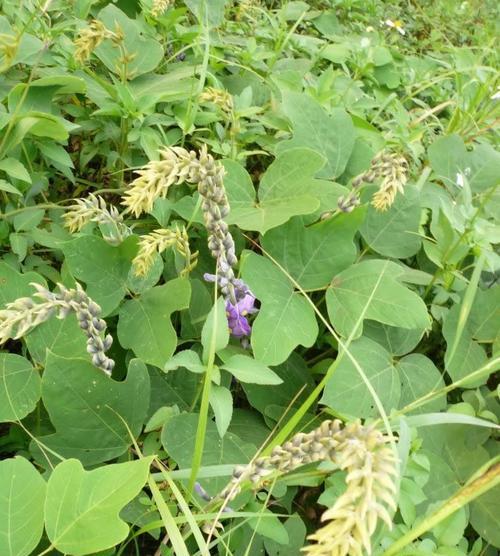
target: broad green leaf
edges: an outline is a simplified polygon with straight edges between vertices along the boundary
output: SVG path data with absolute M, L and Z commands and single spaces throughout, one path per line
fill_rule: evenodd
M 463 330 L 451 360 L 450 359 L 450 351 L 454 345 L 461 308 L 461 303 L 454 305 L 447 314 L 443 324 L 442 333 L 446 341 L 447 348 L 445 355 L 445 368 L 454 382 L 465 377 L 486 363 L 487 357 L 484 348 L 472 338 L 472 328 L 470 322 L 466 323 Z M 476 387 L 483 383 L 483 379 L 479 379 L 472 383 L 468 383 L 465 387 Z
M 421 247 L 421 239 L 418 233 L 421 213 L 418 190 L 411 186 L 406 186 L 404 195 L 398 195 L 394 203 L 389 210 L 382 212 L 376 211 L 374 207 L 370 205 L 360 231 L 367 244 L 375 251 L 382 255 L 393 258 L 405 258 L 415 255 Z
M 180 64 L 169 64 L 169 71 L 165 74 L 148 74 L 142 75 L 132 80 L 129 84 L 130 92 L 138 106 L 145 111 L 149 106 L 153 106 L 160 102 L 171 102 L 177 100 L 187 99 L 193 95 L 196 90 L 194 75 L 195 73 L 195 67 L 184 63 Z
M 297 354 L 292 354 L 285 362 L 272 370 L 282 379 L 282 383 L 271 388 L 267 386 L 247 383 L 241 383 L 250 404 L 261 413 L 266 416 L 267 410 L 270 406 L 282 407 L 283 411 L 290 407 L 297 408 L 303 403 L 314 387 L 315 383 L 310 372 L 305 363 Z
M 79 357 L 87 359 L 90 363 L 90 357 L 87 352 L 86 345 L 87 339 L 84 332 L 78 325 L 75 315 L 69 314 L 65 319 L 58 319 L 54 317 L 34 329 L 26 336 L 25 340 L 31 357 L 37 362 L 44 364 L 48 350 L 57 355 L 66 357 L 69 353 L 73 357 Z
M 0 552 L 3 556 L 28 556 L 37 546 L 42 536 L 44 519 L 44 505 L 46 490 L 46 484 L 42 477 L 32 464 L 22 457 L 17 457 L 0 461 Z
M 500 153 L 490 144 L 484 143 L 475 145 L 474 149 L 468 153 L 467 162 L 471 171 L 468 177 L 471 188 L 474 192 L 482 192 L 489 188 L 500 184 Z
M 295 147 L 308 147 L 321 154 L 326 158 L 327 164 L 318 175 L 325 178 L 332 179 L 341 175 L 344 171 L 354 146 L 354 142 L 356 134 L 351 118 L 343 108 L 335 108 L 330 116 L 315 99 L 308 94 L 286 91 L 282 92 L 283 100 L 283 110 L 292 123 L 293 139 L 278 144 L 278 154 Z
M 214 413 L 216 426 L 220 437 L 222 438 L 226 433 L 231 421 L 233 410 L 233 398 L 230 390 L 223 386 L 212 385 L 210 393 L 210 405 Z
M 269 556 L 301 556 L 303 553 L 303 549 L 307 532 L 306 527 L 300 516 L 296 513 L 294 513 L 282 523 L 288 535 L 288 542 L 284 545 L 268 538 L 264 540 L 266 550 Z
M 165 373 L 153 367 L 149 369 L 151 385 L 151 399 L 148 414 L 150 417 L 159 407 L 176 405 L 182 410 L 188 410 L 195 401 L 200 380 L 200 377 L 184 368 Z
M 363 335 L 377 342 L 394 356 L 400 356 L 405 355 L 413 350 L 419 343 L 424 333 L 424 329 L 407 329 L 394 327 L 383 324 L 379 322 L 369 320 L 365 320 L 363 327 Z
M 234 434 L 226 433 L 221 440 L 214 421 L 208 421 L 205 437 L 202 466 L 226 464 L 244 464 L 253 456 L 256 450 L 255 446 L 244 442 Z M 185 413 L 171 418 L 164 427 L 161 436 L 163 447 L 171 458 L 177 463 L 180 468 L 190 468 L 194 451 L 194 446 L 198 420 L 198 415 L 193 413 L 189 414 Z M 209 492 L 214 495 L 226 484 L 228 478 L 215 478 L 200 481 Z
M 425 501 L 417 506 L 417 515 L 424 515 L 431 504 L 435 502 L 441 502 L 451 497 L 461 487 L 452 468 L 437 454 L 422 449 L 419 453 L 427 457 L 430 463 L 430 469 L 429 478 L 423 487 L 426 497 Z
M 237 379 L 242 382 L 257 384 L 265 384 L 272 385 L 281 384 L 283 381 L 277 374 L 259 361 L 247 356 L 238 354 L 233 356 L 222 365 L 221 368 L 231 373 Z
M 23 83 L 19 83 L 9 92 L 8 99 L 8 105 L 11 113 L 17 110 L 20 114 L 36 111 L 41 113 L 54 114 L 61 114 L 53 99 L 56 94 L 61 94 L 84 93 L 86 88 L 84 80 L 75 76 L 63 74 L 48 76 L 33 80 L 29 84 Z
M 22 274 L 16 271 L 12 266 L 0 261 L 0 308 L 4 308 L 4 305 L 13 301 L 21 297 L 27 297 L 33 295 L 36 291 L 34 287 L 29 284 L 35 282 L 40 284 L 46 286 L 45 280 L 38 274 L 34 272 L 29 272 Z
M 402 408 L 423 396 L 429 393 L 440 389 L 445 386 L 443 379 L 439 371 L 431 360 L 422 354 L 415 353 L 408 355 L 400 360 L 395 364 L 396 368 L 399 372 L 401 383 L 401 392 L 400 407 Z M 447 405 L 446 400 L 446 394 L 443 395 L 414 410 L 415 413 L 425 413 L 445 409 Z
M 355 259 L 357 250 L 354 244 L 354 237 L 363 219 L 364 211 L 358 210 L 350 214 L 341 214 L 333 218 L 308 227 L 303 226 L 303 220 L 299 217 L 294 218 L 285 224 L 268 232 L 263 239 L 263 246 L 290 274 L 304 289 L 314 289 L 323 287 L 328 285 L 334 275 L 346 269 Z
M 466 166 L 467 151 L 464 142 L 459 136 L 455 135 L 443 136 L 438 138 L 429 147 L 428 152 L 429 160 L 432 168 L 437 175 L 444 180 L 445 184 L 449 187 L 456 187 L 457 173 L 464 173 Z
M 496 285 L 484 290 L 478 289 L 469 315 L 469 320 L 467 325 L 474 339 L 483 343 L 493 343 L 500 335 L 500 285 Z
M 266 425 L 262 418 L 257 412 L 250 409 L 244 409 L 234 408 L 231 423 L 228 430 L 246 441 L 255 445 L 256 446 L 261 446 L 265 443 L 269 436 L 271 431 Z
M 419 436 L 423 441 L 423 448 L 440 456 L 443 460 L 453 471 L 457 479 L 464 484 L 477 470 L 480 466 L 488 461 L 489 457 L 487 450 L 482 446 L 491 434 L 491 429 L 481 426 L 472 426 L 468 423 L 464 424 L 439 424 L 428 426 L 418 426 Z M 444 419 L 452 417 L 465 418 L 469 416 L 448 412 L 439 414 Z M 429 413 L 431 422 L 437 423 L 436 419 Z M 421 419 L 426 418 L 426 413 L 415 417 Z
M 499 183 L 500 167 L 500 154 L 490 145 L 485 144 L 476 146 L 471 152 L 467 151 L 464 141 L 460 136 L 455 134 L 438 138 L 429 148 L 428 153 L 431 166 L 434 171 L 453 192 L 458 190 L 457 180 L 458 174 L 465 175 L 473 191 L 481 192 Z
M 470 522 L 478 534 L 494 547 L 500 548 L 500 529 L 498 525 L 498 518 L 500 514 L 500 487 L 497 486 L 481 496 L 471 503 L 470 508 L 471 509 Z
M 289 541 L 288 531 L 276 515 L 263 507 L 263 505 L 253 501 L 246 505 L 245 510 L 253 512 L 257 515 L 248 519 L 248 524 L 250 528 L 260 535 L 272 540 L 281 545 L 286 545 Z
M 464 531 L 468 523 L 468 515 L 467 507 L 462 507 L 431 529 L 433 535 L 441 546 L 454 546 L 458 544 L 464 535 Z
M 353 334 L 355 338 L 362 334 L 364 319 L 370 319 L 393 326 L 408 329 L 425 329 L 429 327 L 429 319 L 425 304 L 419 296 L 401 284 L 398 280 L 405 271 L 394 262 L 374 259 L 355 264 L 335 277 L 331 286 L 327 291 L 326 298 L 328 313 L 331 323 L 342 336 L 348 336 Z
M 206 367 L 202 362 L 198 354 L 191 350 L 184 350 L 177 353 L 169 359 L 165 365 L 163 370 L 167 372 L 178 369 L 179 367 L 183 367 L 192 372 L 200 374 L 205 372 Z
M 109 4 L 97 14 L 97 19 L 105 24 L 108 29 L 115 32 L 119 28 L 124 34 L 123 48 L 132 59 L 126 64 L 126 75 L 128 79 L 150 72 L 156 68 L 163 58 L 164 53 L 161 44 L 149 36 L 144 35 L 138 22 L 127 17 L 122 11 L 112 4 Z M 124 69 L 121 60 L 122 55 L 119 48 L 110 41 L 105 39 L 94 51 L 97 56 L 106 66 L 110 70 L 119 76 Z
M 30 231 L 40 224 L 45 214 L 45 209 L 36 209 L 23 212 L 15 216 L 13 219 L 14 228 L 17 232 L 22 231 Z
M 198 19 L 203 26 L 206 23 L 210 27 L 218 27 L 224 20 L 224 13 L 227 0 L 185 0 L 185 4 Z
M 182 278 L 177 278 L 163 285 L 152 288 L 136 298 L 125 302 L 120 309 L 117 333 L 122 347 L 132 349 L 135 355 L 144 362 L 162 368 L 174 352 L 177 344 L 176 332 L 171 322 L 171 313 L 188 307 L 190 295 L 190 287 L 189 280 Z
M 245 254 L 242 265 L 242 274 L 245 281 L 261 303 L 261 307 L 253 324 L 251 341 L 256 359 L 267 365 L 276 365 L 285 361 L 293 350 L 299 345 L 309 347 L 313 345 L 318 333 L 318 328 L 313 309 L 305 298 L 294 290 L 292 285 L 287 278 L 270 260 L 250 252 Z
M 347 416 L 364 417 L 373 417 L 379 414 L 373 398 L 362 377 L 349 357 L 344 354 L 343 358 L 327 383 L 325 387 L 321 402 L 335 411 Z M 390 354 L 377 343 L 363 336 L 351 344 L 348 349 L 352 356 L 364 373 L 379 397 L 384 408 L 388 413 L 398 407 L 401 394 L 401 386 L 399 374 L 393 365 Z
M 444 212 L 440 210 L 433 214 L 430 229 L 435 240 L 434 242 L 428 239 L 423 240 L 423 245 L 425 252 L 431 261 L 442 269 L 446 266 L 455 264 L 465 257 L 469 250 L 469 245 L 464 241 L 460 242 L 460 237 L 446 216 Z
M 42 399 L 56 432 L 39 439 L 53 450 L 65 457 L 76 457 L 86 465 L 94 465 L 118 456 L 125 452 L 132 442 L 125 422 L 134 435 L 138 435 L 145 419 L 149 404 L 149 379 L 146 367 L 143 363 L 135 359 L 131 361 L 127 377 L 124 382 L 117 383 L 85 360 L 74 358 L 65 358 L 49 353 L 42 381 Z
M 0 179 L 0 191 L 4 191 L 8 193 L 14 194 L 18 196 L 22 196 L 22 193 L 18 189 L 8 182 L 2 179 Z
M 16 354 L 0 353 L 0 422 L 9 421 L 19 421 L 34 410 L 41 395 L 41 380 L 39 374 L 27 359 Z
M 235 162 L 229 161 L 224 162 L 227 173 L 224 181 L 231 207 L 231 211 L 226 219 L 229 224 L 237 224 L 241 229 L 259 231 L 263 233 L 286 222 L 293 216 L 312 213 L 320 207 L 320 200 L 314 196 L 315 188 L 322 182 L 313 177 L 324 166 L 324 158 L 310 149 L 294 149 L 279 155 L 268 168 L 261 180 L 257 199 L 250 177 L 244 168 Z
M 145 458 L 140 460 L 109 465 L 87 472 L 78 460 L 70 459 L 62 462 L 54 469 L 48 481 L 45 508 L 45 524 L 48 536 L 52 544 L 61 552 L 77 556 L 90 554 L 113 547 L 125 539 L 129 532 L 129 526 L 118 516 L 121 509 L 139 493 L 147 480 L 151 458 Z
M 24 165 L 17 160 L 13 158 L 6 158 L 0 161 L 0 169 L 6 173 L 11 177 L 29 183 L 33 182 L 32 181 L 30 176 Z
M 207 363 L 212 346 L 212 340 L 214 343 L 214 351 L 216 352 L 226 347 L 229 341 L 229 331 L 225 307 L 225 302 L 223 297 L 218 297 L 208 315 L 202 330 L 201 337 L 201 341 L 203 348 L 203 361 Z
M 115 309 L 125 295 L 128 274 L 131 266 L 131 262 L 136 250 L 136 238 L 130 237 L 119 246 L 111 246 L 102 239 L 96 236 L 81 236 L 63 245 L 63 249 L 69 269 L 74 278 L 87 284 L 86 291 L 93 300 L 100 305 L 105 316 Z

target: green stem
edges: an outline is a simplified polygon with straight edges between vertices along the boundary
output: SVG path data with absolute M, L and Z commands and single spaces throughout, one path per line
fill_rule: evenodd
M 218 320 L 217 302 L 216 288 L 215 291 L 215 301 L 214 305 L 212 329 L 211 333 L 208 357 L 204 379 L 198 424 L 195 439 L 195 445 L 191 468 L 191 472 L 188 485 L 188 493 L 192 494 L 201 463 L 204 448 L 206 431 L 208 419 L 209 403 L 216 351 L 216 347 Z M 217 286 L 217 279 L 215 282 L 215 289 Z
M 424 519 L 389 547 L 381 556 L 393 556 L 401 553 L 402 549 L 434 527 L 458 510 L 470 502 L 496 486 L 500 483 L 500 464 L 494 460 L 487 463 L 487 469 L 477 478 L 468 483 L 449 499 L 439 508 Z

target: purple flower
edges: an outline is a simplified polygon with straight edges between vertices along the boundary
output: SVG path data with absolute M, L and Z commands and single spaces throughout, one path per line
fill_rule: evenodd
M 226 312 L 228 320 L 228 325 L 230 329 L 231 333 L 234 337 L 240 337 L 249 336 L 251 332 L 251 328 L 247 318 L 247 315 L 257 312 L 257 309 L 254 307 L 255 297 L 249 292 L 234 305 L 230 301 L 226 301 Z

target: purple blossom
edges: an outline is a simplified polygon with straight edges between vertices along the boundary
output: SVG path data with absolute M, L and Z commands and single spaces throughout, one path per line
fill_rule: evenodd
M 228 295 L 225 295 L 226 301 L 226 312 L 229 328 L 232 336 L 238 338 L 243 338 L 250 335 L 251 331 L 251 327 L 248 321 L 248 315 L 256 313 L 258 310 L 254 305 L 256 299 L 244 281 L 239 279 L 233 279 L 231 283 L 234 289 L 234 295 L 236 303 L 232 302 Z M 206 273 L 203 278 L 209 282 L 218 282 L 218 286 L 224 291 L 225 287 L 229 281 L 224 277 Z
M 235 337 L 249 336 L 251 332 L 251 328 L 248 322 L 247 315 L 255 313 L 257 310 L 254 306 L 255 298 L 251 293 L 247 293 L 243 298 L 234 305 L 230 301 L 226 301 L 226 312 L 228 320 L 228 325 L 231 331 L 231 334 Z

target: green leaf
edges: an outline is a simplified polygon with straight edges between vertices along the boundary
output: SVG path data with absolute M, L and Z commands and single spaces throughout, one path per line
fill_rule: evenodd
M 362 221 L 364 214 L 364 210 L 357 210 L 350 214 L 343 214 L 306 228 L 301 217 L 294 218 L 285 224 L 268 232 L 264 237 L 262 242 L 263 246 L 290 274 L 304 289 L 314 289 L 323 287 L 328 285 L 334 275 L 344 270 L 354 262 L 357 252 L 354 242 L 354 236 Z
M 144 362 L 162 368 L 174 352 L 177 344 L 177 338 L 175 330 L 171 322 L 171 316 L 173 312 L 187 308 L 189 304 L 190 292 L 189 280 L 184 278 L 177 278 L 163 285 L 152 288 L 136 298 L 125 302 L 120 309 L 117 333 L 122 347 L 132 349 L 135 355 Z
M 341 175 L 344 171 L 354 146 L 354 142 L 356 133 L 351 118 L 343 108 L 335 108 L 330 116 L 315 99 L 305 93 L 297 93 L 289 91 L 282 92 L 283 100 L 283 110 L 292 123 L 293 133 L 293 139 L 280 143 L 277 148 L 278 154 L 295 147 L 308 147 L 321 154 L 326 158 L 327 164 L 318 175 L 325 178 L 332 179 Z
M 4 191 L 8 193 L 11 193 L 20 196 L 24 195 L 15 187 L 13 185 L 2 179 L 0 179 L 0 191 Z
M 124 33 L 123 48 L 132 58 L 126 65 L 126 74 L 129 79 L 154 70 L 162 60 L 164 53 L 161 44 L 153 38 L 144 35 L 138 22 L 127 17 L 122 11 L 112 4 L 109 4 L 98 13 L 97 17 L 109 30 L 116 32 L 117 27 Z M 109 70 L 119 75 L 123 68 L 123 64 L 120 60 L 122 56 L 120 49 L 110 40 L 105 40 L 93 51 Z
M 405 195 L 398 195 L 390 210 L 383 212 L 376 211 L 374 207 L 370 205 L 368 209 L 366 218 L 360 230 L 364 239 L 373 250 L 382 255 L 393 258 L 405 258 L 415 255 L 421 247 L 421 239 L 418 234 L 421 214 L 418 189 L 411 186 L 405 186 Z
M 77 556 L 90 554 L 113 547 L 125 539 L 129 532 L 129 526 L 118 516 L 121 509 L 139 493 L 146 482 L 152 458 L 146 458 L 136 461 L 109 465 L 86 472 L 78 460 L 70 459 L 59 464 L 52 473 L 48 482 L 45 509 L 45 523 L 48 537 L 57 550 Z
M 500 514 L 500 487 L 497 486 L 481 496 L 471 503 L 470 510 L 471 508 L 470 522 L 479 535 L 496 548 L 500 548 L 500 529 L 498 526 L 498 517 Z
M 335 411 L 347 416 L 364 417 L 373 417 L 379 415 L 374 400 L 363 379 L 349 357 L 345 355 L 325 387 L 321 402 Z M 390 354 L 377 343 L 363 336 L 351 344 L 348 349 L 352 356 L 356 360 L 377 394 L 384 408 L 388 413 L 398 406 L 401 394 L 401 386 L 398 371 L 394 368 Z
M 1 261 L 0 262 L 0 307 L 21 297 L 25 297 L 33 295 L 35 293 L 35 289 L 30 284 L 32 281 L 40 284 L 46 286 L 45 280 L 38 274 L 34 272 L 28 272 L 24 274 L 19 273 L 9 265 Z
M 313 308 L 301 294 L 295 292 L 292 285 L 283 273 L 268 260 L 263 257 L 250 252 L 242 260 L 242 274 L 245 281 L 261 303 L 261 307 L 253 324 L 251 341 L 256 359 L 267 365 L 276 365 L 285 361 L 293 350 L 299 345 L 309 347 L 313 345 L 318 333 L 318 328 Z
M 0 553 L 4 556 L 28 556 L 37 546 L 42 536 L 44 519 L 44 505 L 46 490 L 46 483 L 32 464 L 27 460 L 19 456 L 14 458 L 0 461 L 0 498 L 2 502 L 0 506 Z
M 229 341 L 229 331 L 225 307 L 225 302 L 222 297 L 218 297 L 208 315 L 202 330 L 201 341 L 203 348 L 203 361 L 206 363 L 208 359 L 211 348 L 212 341 L 214 341 L 214 351 L 217 352 L 226 347 Z
M 486 353 L 482 346 L 473 340 L 471 326 L 469 320 L 465 325 L 457 345 L 451 359 L 450 358 L 450 351 L 454 345 L 457 328 L 460 316 L 461 304 L 455 304 L 447 314 L 443 324 L 442 333 L 446 341 L 445 366 L 446 370 L 454 382 L 467 376 L 474 371 L 486 363 L 487 359 Z M 472 383 L 468 383 L 466 387 L 477 387 L 483 383 L 483 379 L 479 379 Z
M 146 366 L 138 360 L 131 360 L 127 377 L 124 382 L 116 382 L 84 360 L 75 358 L 65 358 L 49 353 L 42 381 L 42 399 L 56 432 L 40 439 L 53 450 L 65 457 L 76 457 L 86 465 L 93 465 L 118 456 L 125 452 L 132 441 L 123 420 L 135 436 L 139 434 L 149 406 L 149 379 Z
M 34 209 L 17 214 L 13 219 L 14 229 L 17 231 L 29 231 L 35 228 L 42 220 L 45 214 L 45 209 Z
M 224 13 L 227 0 L 185 0 L 186 5 L 199 20 L 201 24 L 207 23 L 209 27 L 218 27 L 224 20 Z
M 457 173 L 463 173 L 466 166 L 467 151 L 463 141 L 458 135 L 454 135 L 440 137 L 431 144 L 428 150 L 429 161 L 433 170 L 445 183 L 449 187 L 456 187 L 456 179 Z
M 30 176 L 24 165 L 17 160 L 13 158 L 6 158 L 0 161 L 0 170 L 4 171 L 11 177 L 29 183 L 33 183 Z
M 401 392 L 400 407 L 402 408 L 423 396 L 444 387 L 445 385 L 441 374 L 432 361 L 424 355 L 415 353 L 407 356 L 398 361 L 395 366 L 399 373 L 401 381 Z M 445 409 L 447 405 L 445 393 L 443 395 L 414 410 L 414 413 L 426 413 L 432 411 L 439 411 Z
M 419 343 L 424 333 L 424 329 L 406 329 L 389 326 L 375 321 L 365 320 L 364 322 L 363 335 L 377 342 L 395 356 L 402 356 L 412 351 Z
M 277 374 L 259 361 L 245 355 L 235 354 L 220 367 L 229 372 L 240 381 L 255 384 L 263 384 L 272 385 L 281 384 L 283 381 Z
M 76 280 L 81 280 L 87 284 L 87 293 L 94 301 L 100 305 L 105 316 L 115 309 L 126 293 L 126 285 L 132 259 L 135 253 L 137 238 L 131 237 L 126 240 L 119 246 L 111 246 L 102 239 L 96 236 L 81 236 L 62 246 L 70 272 Z
M 256 450 L 255 446 L 246 443 L 234 434 L 226 433 L 221 440 L 214 421 L 208 421 L 205 436 L 204 449 L 202 459 L 202 466 L 226 464 L 244 464 L 253 456 Z M 194 446 L 198 420 L 198 415 L 193 413 L 189 414 L 183 414 L 172 417 L 163 428 L 161 438 L 164 449 L 180 468 L 190 468 L 194 451 Z M 207 490 L 214 495 L 225 486 L 227 479 L 223 477 L 204 480 L 200 481 Z
M 288 535 L 288 541 L 285 545 L 270 539 L 265 539 L 264 542 L 267 553 L 271 556 L 301 556 L 307 532 L 306 527 L 299 515 L 295 513 L 283 522 L 283 525 Z
M 469 315 L 469 319 L 467 326 L 474 339 L 483 343 L 493 343 L 500 334 L 500 284 L 484 290 L 478 289 Z
M 440 502 L 446 500 L 455 494 L 460 486 L 456 476 L 453 470 L 439 455 L 422 449 L 419 453 L 423 456 L 427 457 L 430 463 L 430 471 L 428 480 L 423 487 L 426 498 L 424 502 L 417 506 L 417 515 L 424 515 L 430 505 L 435 502 Z
M 44 364 L 47 354 L 47 350 L 56 354 L 64 357 L 69 354 L 73 357 L 78 357 L 86 359 L 90 362 L 90 356 L 87 352 L 86 336 L 84 332 L 78 325 L 75 315 L 70 314 L 63 319 L 52 318 L 48 321 L 38 326 L 29 333 L 25 339 L 31 358 L 37 362 Z
M 11 421 L 19 421 L 34 410 L 41 396 L 41 380 L 38 373 L 27 359 L 19 355 L 4 353 L 0 353 L 0 422 Z
M 458 189 L 457 182 L 457 174 L 463 174 L 468 180 L 473 191 L 481 192 L 499 183 L 500 167 L 500 154 L 490 145 L 477 145 L 472 151 L 468 152 L 463 139 L 456 134 L 440 137 L 428 149 L 429 160 L 432 168 L 439 178 L 453 191 Z
M 320 205 L 319 199 L 314 195 L 316 187 L 323 183 L 313 177 L 324 165 L 324 158 L 310 149 L 291 149 L 280 155 L 267 169 L 261 180 L 259 188 L 258 202 L 255 197 L 255 192 L 250 177 L 244 168 L 235 162 L 229 161 L 224 163 L 227 173 L 224 181 L 232 211 L 225 220 L 230 224 L 236 224 L 243 230 L 254 230 L 264 233 L 268 230 L 284 223 L 293 216 L 313 213 Z
M 250 502 L 245 509 L 247 511 L 255 512 L 257 515 L 248 519 L 248 524 L 252 530 L 261 535 L 272 540 L 281 545 L 286 545 L 289 541 L 288 531 L 276 515 L 266 509 L 260 504 L 256 502 Z
M 163 370 L 167 372 L 178 369 L 180 367 L 185 368 L 194 373 L 200 374 L 205 372 L 206 367 L 202 362 L 198 354 L 191 350 L 184 350 L 177 353 L 172 357 L 168 361 L 165 365 Z
M 179 64 L 169 64 L 169 70 L 167 74 L 144 74 L 132 80 L 129 84 L 130 92 L 138 106 L 144 111 L 150 106 L 154 106 L 160 102 L 171 102 L 177 100 L 184 100 L 192 96 L 196 89 L 196 81 L 194 78 L 196 67 L 185 63 Z
M 250 404 L 261 413 L 267 415 L 267 409 L 271 406 L 275 406 L 283 408 L 283 412 L 288 408 L 298 408 L 312 391 L 315 385 L 312 375 L 303 360 L 296 354 L 292 354 L 290 358 L 284 363 L 273 370 L 282 380 L 281 384 L 274 386 L 270 388 L 266 386 L 247 383 L 241 383 Z
M 346 337 L 353 334 L 355 338 L 362 334 L 364 319 L 370 319 L 393 326 L 408 329 L 426 329 L 429 325 L 429 319 L 425 304 L 419 296 L 404 286 L 400 284 L 398 280 L 404 272 L 402 268 L 392 261 L 368 260 L 357 264 L 336 276 L 326 294 L 327 309 L 331 323 L 341 335 Z
M 215 416 L 215 421 L 219 435 L 222 439 L 226 433 L 231 421 L 233 410 L 233 400 L 231 392 L 229 389 L 223 386 L 212 385 L 210 393 L 210 406 L 211 406 Z

